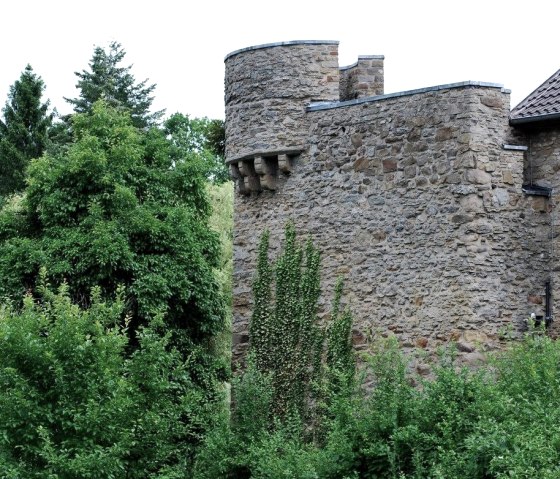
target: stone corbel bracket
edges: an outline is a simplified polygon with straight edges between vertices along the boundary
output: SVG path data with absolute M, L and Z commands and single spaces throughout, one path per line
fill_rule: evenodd
M 237 190 L 240 194 L 249 195 L 253 192 L 259 192 L 263 190 L 275 191 L 277 188 L 277 180 L 280 175 L 289 176 L 293 169 L 293 165 L 294 157 L 301 153 L 301 149 L 259 153 L 236 158 L 227 161 L 229 166 L 230 174 L 236 185 Z

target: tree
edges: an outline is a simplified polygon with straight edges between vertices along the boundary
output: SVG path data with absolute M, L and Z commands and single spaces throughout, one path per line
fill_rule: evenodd
M 157 317 L 138 331 L 138 348 L 130 355 L 128 351 L 128 333 L 120 321 L 125 309 L 125 303 L 121 293 L 115 301 L 102 301 L 99 290 L 94 290 L 90 308 L 85 310 L 72 303 L 68 295 L 67 286 L 63 285 L 57 295 L 42 287 L 41 301 L 36 302 L 28 295 L 21 311 L 6 307 L 0 308 L 0 469 L 3 478 L 110 478 L 187 477 L 196 447 L 210 422 L 208 389 L 202 388 L 193 381 L 190 366 L 170 343 L 170 334 L 161 333 L 163 323 Z
M 199 157 L 205 169 L 205 176 L 213 183 L 219 184 L 229 180 L 229 174 L 225 164 L 224 156 L 225 150 L 225 132 L 223 120 L 211 120 L 207 118 L 190 118 L 187 114 L 175 113 L 164 122 L 164 130 L 174 147 L 177 160 L 181 161 L 195 156 Z
M 105 100 L 112 107 L 127 110 L 131 115 L 133 123 L 136 127 L 143 128 L 155 125 L 162 116 L 165 111 L 149 112 L 154 98 L 152 94 L 156 87 L 155 83 L 148 86 L 148 78 L 138 84 L 131 72 L 132 65 L 125 67 L 119 66 L 126 54 L 120 43 L 114 41 L 110 43 L 108 51 L 100 47 L 96 47 L 89 65 L 90 71 L 74 72 L 79 79 L 76 86 L 80 91 L 79 97 L 72 99 L 66 98 L 64 99 L 74 106 L 75 113 L 84 113 L 91 112 L 95 102 L 101 99 Z
M 12 201 L 0 212 L 0 297 L 19 298 L 27 291 L 34 291 L 39 269 L 46 266 L 48 279 L 57 286 L 67 280 L 72 298 L 85 306 L 92 287 L 99 286 L 104 295 L 112 295 L 120 284 L 126 286 L 132 313 L 131 329 L 135 329 L 155 313 L 163 312 L 176 340 L 200 344 L 222 330 L 225 316 L 222 297 L 214 271 L 220 259 L 218 236 L 208 228 L 209 206 L 201 167 L 196 158 L 176 164 L 170 153 L 172 147 L 159 129 L 144 132 L 133 127 L 128 114 L 110 107 L 102 100 L 94 104 L 91 114 L 76 114 L 73 119 L 75 142 L 57 155 L 47 154 L 31 163 L 25 198 L 20 201 Z
M 30 160 L 41 156 L 47 144 L 49 127 L 51 126 L 53 114 L 48 113 L 49 102 L 41 102 L 45 86 L 41 77 L 35 74 L 31 66 L 27 65 L 20 77 L 10 88 L 8 99 L 3 110 L 4 121 L 0 121 L 0 196 L 7 195 L 22 190 L 25 184 L 25 170 Z

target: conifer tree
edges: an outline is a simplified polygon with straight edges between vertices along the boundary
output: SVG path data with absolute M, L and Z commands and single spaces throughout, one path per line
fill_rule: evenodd
M 35 74 L 31 66 L 27 65 L 20 77 L 10 88 L 7 102 L 2 110 L 4 119 L 0 121 L 0 197 L 23 189 L 24 185 L 25 170 L 30 160 L 41 156 L 46 146 L 49 128 L 52 122 L 52 114 L 48 113 L 49 101 L 42 103 L 41 100 L 45 85 L 41 77 Z
M 102 98 L 109 106 L 126 110 L 131 114 L 134 126 L 141 128 L 153 126 L 162 116 L 165 111 L 149 112 L 154 98 L 152 94 L 156 87 L 156 84 L 147 85 L 148 79 L 137 84 L 131 71 L 132 65 L 124 67 L 120 65 L 126 54 L 120 43 L 116 42 L 111 42 L 107 51 L 101 47 L 96 47 L 89 65 L 89 70 L 83 70 L 75 73 L 79 80 L 76 86 L 81 92 L 78 98 L 66 98 L 64 99 L 74 106 L 75 113 L 87 113 L 91 112 L 93 104 Z

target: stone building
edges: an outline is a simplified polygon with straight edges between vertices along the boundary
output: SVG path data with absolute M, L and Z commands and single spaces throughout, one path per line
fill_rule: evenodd
M 252 299 L 251 287 L 259 237 L 268 228 L 273 249 L 280 247 L 286 222 L 292 219 L 299 234 L 311 237 L 322 253 L 322 311 L 327 311 L 337 276 L 345 277 L 345 295 L 355 317 L 353 340 L 358 349 L 374 334 L 395 335 L 405 351 L 428 350 L 428 354 L 443 344 L 456 340 L 461 360 L 471 364 L 480 358 L 480 352 L 501 347 L 503 331 L 520 331 L 531 313 L 550 321 L 558 305 L 558 220 L 555 207 L 560 179 L 560 71 L 510 112 L 510 94 L 501 85 L 471 81 L 388 94 L 383 94 L 383 55 L 360 56 L 354 65 L 339 67 L 337 41 L 296 41 L 255 46 L 233 52 L 225 58 L 226 160 L 236 184 L 234 251 L 234 360 L 245 352 Z

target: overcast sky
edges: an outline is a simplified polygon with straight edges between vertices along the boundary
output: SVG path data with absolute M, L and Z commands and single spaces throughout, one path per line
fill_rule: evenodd
M 138 81 L 147 78 L 157 85 L 154 109 L 166 108 L 168 114 L 178 111 L 194 116 L 223 117 L 223 92 L 224 56 L 231 51 L 253 45 L 287 40 L 339 40 L 340 66 L 353 63 L 358 55 L 385 54 L 385 93 L 468 80 L 500 83 L 512 91 L 512 107 L 560 68 L 560 50 L 558 46 L 558 8 L 553 1 L 478 0 L 459 1 L 419 0 L 354 0 L 208 1 L 167 0 L 147 1 L 98 0 L 91 2 L 72 0 L 8 0 L 0 3 L 1 32 L 0 105 L 4 104 L 10 87 L 28 62 L 47 84 L 46 95 L 61 114 L 71 111 L 62 98 L 76 96 L 74 72 L 86 68 L 95 46 L 106 47 L 112 39 L 120 42 L 126 51 L 125 64 L 134 64 L 132 71 Z

